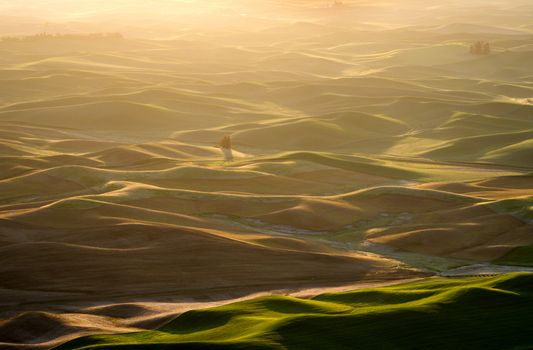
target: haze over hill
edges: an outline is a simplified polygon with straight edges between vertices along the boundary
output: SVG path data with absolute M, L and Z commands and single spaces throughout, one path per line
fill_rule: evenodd
M 532 1 L 401 1 L 346 1 L 336 6 L 320 1 L 62 1 L 0 1 L 0 304 L 0 348 L 50 348 L 84 334 L 117 333 L 156 328 L 185 310 L 258 293 L 292 293 L 305 289 L 397 281 L 423 277 L 436 273 L 455 274 L 457 267 L 495 271 L 529 270 L 533 240 L 533 10 Z M 226 163 L 216 145 L 225 136 L 232 136 L 234 160 Z M 490 42 L 490 54 L 473 54 L 470 49 L 475 42 Z

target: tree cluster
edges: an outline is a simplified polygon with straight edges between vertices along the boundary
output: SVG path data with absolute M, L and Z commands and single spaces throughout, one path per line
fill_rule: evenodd
M 59 34 L 39 33 L 39 34 L 23 36 L 9 36 L 1 37 L 0 41 L 5 42 L 31 42 L 58 39 L 91 40 L 114 39 L 123 39 L 123 35 L 120 33 L 99 33 L 77 34 Z
M 345 7 L 345 3 L 339 0 L 334 0 L 334 1 L 330 6 L 330 7 L 335 8 L 340 8 Z
M 471 45 L 470 49 L 470 53 L 476 55 L 487 55 L 491 53 L 491 48 L 489 43 L 487 42 L 482 41 L 478 41 Z

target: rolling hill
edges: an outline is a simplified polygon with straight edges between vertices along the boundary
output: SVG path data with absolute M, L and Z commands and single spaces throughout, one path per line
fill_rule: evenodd
M 77 2 L 20 0 L 0 3 L 0 349 L 47 350 L 66 343 L 63 348 L 249 348 L 268 349 L 351 348 L 403 349 L 452 348 L 525 349 L 530 347 L 530 275 L 514 274 L 481 279 L 437 278 L 381 289 L 359 290 L 439 274 L 443 276 L 531 271 L 533 171 L 533 33 L 533 8 L 530 0 L 470 2 L 452 0 L 439 4 L 410 0 L 394 5 L 387 2 L 353 1 L 331 4 L 309 1 L 161 1 L 157 7 L 142 0 Z M 230 136 L 234 160 L 225 160 L 218 145 L 223 137 Z M 492 48 L 486 55 L 471 53 L 470 47 L 481 40 Z M 276 294 L 315 296 L 336 290 L 346 293 L 321 295 L 310 299 L 270 296 Z
M 432 279 L 391 287 L 361 290 L 336 294 L 323 294 L 308 300 L 281 296 L 266 297 L 211 309 L 190 311 L 154 331 L 132 333 L 121 335 L 104 335 L 81 338 L 63 345 L 58 349 L 78 349 L 138 347 L 189 349 L 272 349 L 293 348 L 320 349 L 333 346 L 340 349 L 348 349 L 356 346 L 371 349 L 412 349 L 414 336 L 417 346 L 425 348 L 448 349 L 452 346 L 461 347 L 482 347 L 488 349 L 498 349 L 502 347 L 526 348 L 532 345 L 528 335 L 531 331 L 531 274 L 512 274 L 493 278 L 447 279 Z M 248 330 L 245 336 L 241 330 L 244 324 Z M 485 322 L 479 322 L 481 316 Z

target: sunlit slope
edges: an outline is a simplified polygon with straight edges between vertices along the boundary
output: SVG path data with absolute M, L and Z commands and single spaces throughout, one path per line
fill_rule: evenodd
M 490 202 L 482 205 L 464 206 L 459 206 L 451 210 L 435 211 L 429 214 L 420 215 L 401 226 L 370 229 L 366 236 L 370 241 L 394 246 L 404 250 L 425 254 L 459 258 L 468 260 L 481 261 L 494 260 L 517 246 L 521 246 L 531 241 L 531 228 L 527 217 L 531 200 L 527 198 L 515 199 L 521 202 L 516 208 L 505 207 L 505 202 Z M 495 208 L 502 208 L 502 210 L 492 210 Z M 519 214 L 524 210 L 524 215 Z
M 529 97 L 532 91 L 526 64 L 520 61 L 530 53 L 527 33 L 495 33 L 494 54 L 486 58 L 468 54 L 469 36 L 460 43 L 447 43 L 440 28 L 430 28 L 428 32 L 402 30 L 388 31 L 393 37 L 372 52 L 344 52 L 347 44 L 341 29 L 325 26 L 324 35 L 304 49 L 288 48 L 285 42 L 275 42 L 275 37 L 261 36 L 253 48 L 234 47 L 232 42 L 221 40 L 214 46 L 209 44 L 209 37 L 151 42 L 125 39 L 102 39 L 100 47 L 98 39 L 49 39 L 52 47 L 46 48 L 46 39 L 34 42 L 3 43 L 8 56 L 3 82 L 11 86 L 3 97 L 7 104 L 0 111 L 0 119 L 17 120 L 53 126 L 67 126 L 89 133 L 116 132 L 141 134 L 150 133 L 158 137 L 177 135 L 182 140 L 194 143 L 211 143 L 225 133 L 234 133 L 236 143 L 245 149 L 308 150 L 335 150 L 368 152 L 405 153 L 442 160 L 486 161 L 499 164 L 516 165 L 526 157 L 512 154 L 527 154 L 529 147 L 520 140 L 507 143 L 508 135 L 497 136 L 489 141 L 497 148 L 506 148 L 503 153 L 493 154 L 494 149 L 481 149 L 475 154 L 466 149 L 470 138 L 488 138 L 495 134 L 523 132 L 531 129 Z M 474 72 L 481 67 L 522 70 L 522 75 L 496 78 Z M 332 63 L 348 66 L 330 76 L 320 76 L 321 70 L 328 70 Z M 305 70 L 307 59 L 312 59 L 311 71 L 318 76 L 297 76 L 299 69 Z M 260 76 L 260 71 L 275 72 L 267 82 Z M 305 45 L 310 37 L 296 35 L 297 43 Z M 36 62 L 17 66 L 21 56 Z M 428 69 L 436 69 L 432 78 L 421 73 Z M 363 32 L 371 39 L 381 34 L 377 32 Z M 38 57 L 26 55 L 39 47 Z M 84 46 L 88 49 L 88 53 L 76 54 Z M 406 40 L 401 46 L 394 36 Z M 68 47 L 70 52 L 62 52 L 58 47 Z M 365 37 L 352 29 L 351 35 Z M 233 31 L 228 37 L 244 35 Z M 398 76 L 398 69 L 405 69 L 403 76 Z M 285 26 L 276 29 L 283 32 Z
M 469 54 L 470 36 L 461 37 L 454 29 L 456 43 L 447 42 L 440 27 L 406 30 L 386 31 L 393 36 L 374 47 L 368 40 L 377 40 L 381 32 L 348 30 L 325 24 L 319 31 L 324 35 L 311 42 L 309 36 L 292 33 L 292 44 L 258 30 L 255 45 L 247 41 L 237 48 L 235 40 L 244 40 L 244 33 L 231 32 L 213 45 L 208 35 L 156 41 L 115 38 L 111 39 L 55 38 L 1 43 L 7 53 L 5 67 L 0 74 L 5 89 L 0 110 L 0 120 L 29 122 L 54 127 L 71 127 L 81 133 L 121 142 L 125 136 L 150 138 L 173 137 L 184 142 L 202 146 L 213 145 L 222 135 L 233 134 L 235 143 L 244 152 L 263 153 L 267 151 L 304 150 L 411 155 L 445 161 L 487 162 L 492 164 L 532 167 L 528 158 L 531 105 L 529 101 L 532 89 L 528 65 L 523 63 L 530 53 L 530 36 L 525 32 L 492 31 L 494 51 L 489 57 Z M 271 24 L 267 31 L 276 33 L 286 31 L 285 25 Z M 364 40 L 349 52 L 345 51 L 354 37 Z M 496 78 L 488 71 L 497 69 L 503 72 Z M 313 23 L 294 24 L 305 27 Z
M 361 347 L 368 349 L 411 349 L 416 338 L 416 346 L 424 348 L 447 349 L 451 347 L 496 349 L 507 348 L 526 348 L 533 345 L 529 336 L 532 331 L 532 274 L 511 274 L 498 277 L 457 279 L 431 279 L 398 286 L 322 295 L 309 300 L 278 296 L 267 297 L 211 309 L 190 311 L 155 331 L 117 335 L 102 335 L 83 338 L 64 344 L 58 349 L 83 349 L 137 347 L 191 349 L 321 349 L 327 348 L 346 349 Z
M 11 154 L 0 158 L 6 172 L 0 181 L 2 213 L 5 222 L 32 226 L 32 230 L 99 229 L 132 222 L 158 226 L 165 225 L 231 232 L 295 235 L 300 239 L 323 239 L 327 243 L 350 249 L 364 242 L 378 243 L 417 253 L 478 261 L 490 261 L 500 258 L 515 248 L 531 244 L 530 223 L 519 207 L 496 204 L 513 198 L 524 203 L 523 208 L 527 211 L 527 197 L 531 195 L 531 177 L 526 175 L 501 177 L 494 176 L 516 174 L 509 171 L 470 167 L 465 173 L 464 166 L 411 161 L 398 158 L 381 159 L 376 157 L 325 152 L 297 151 L 258 156 L 244 154 L 230 164 L 222 164 L 217 148 L 173 140 L 155 141 L 135 144 L 103 140 L 85 135 L 73 129 L 62 129 L 17 122 L 4 123 L 5 145 L 11 147 Z M 5 242 L 15 243 L 20 241 L 11 235 Z M 496 178 L 483 181 L 488 175 Z
M 76 173 L 75 169 L 64 168 L 61 176 L 62 182 L 53 181 L 53 186 L 48 185 L 48 195 L 36 202 L 31 192 L 52 180 L 44 176 L 38 183 L 34 175 L 22 177 L 25 181 L 15 188 L 8 182 L 2 183 L 6 189 L 13 188 L 11 198 L 5 199 L 12 204 L 4 204 L 2 218 L 35 232 L 45 227 L 52 231 L 92 229 L 98 230 L 128 222 L 145 223 L 149 225 L 165 225 L 223 231 L 233 234 L 244 234 L 241 239 L 255 241 L 255 233 L 272 234 L 281 233 L 294 235 L 300 239 L 320 238 L 323 242 L 343 242 L 342 247 L 351 248 L 365 242 L 385 244 L 404 250 L 424 254 L 478 261 L 489 261 L 497 259 L 513 249 L 533 243 L 530 231 L 530 199 L 522 196 L 529 192 L 516 187 L 505 190 L 509 199 L 491 200 L 491 196 L 501 197 L 503 189 L 473 184 L 461 186 L 448 184 L 447 191 L 389 186 L 377 187 L 335 196 L 319 196 L 213 193 L 197 190 L 185 190 L 162 187 L 168 174 L 164 172 L 139 172 L 137 181 L 159 183 L 159 186 L 127 181 L 109 181 L 109 176 L 118 178 L 126 175 L 109 171 L 94 174 L 104 185 L 86 183 L 77 185 L 71 181 L 89 180 L 87 172 Z M 204 186 L 218 184 L 229 186 L 228 179 L 253 181 L 245 174 L 212 172 Z M 175 169 L 176 181 L 187 182 L 186 173 L 199 174 L 199 169 Z M 11 234 L 7 241 L 20 242 Z M 265 192 L 270 182 L 264 182 Z M 440 189 L 444 185 L 429 185 Z M 261 188 L 255 178 L 254 183 Z M 97 191 L 101 194 L 90 194 Z

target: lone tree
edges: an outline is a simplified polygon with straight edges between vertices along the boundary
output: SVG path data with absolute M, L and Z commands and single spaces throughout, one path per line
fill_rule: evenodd
M 223 154 L 226 161 L 231 161 L 234 159 L 232 149 L 232 144 L 231 139 L 229 135 L 225 135 L 219 143 L 217 147 L 221 149 Z
M 476 55 L 487 55 L 491 53 L 491 48 L 489 43 L 487 42 L 482 41 L 478 41 L 471 45 L 470 49 L 470 53 Z

